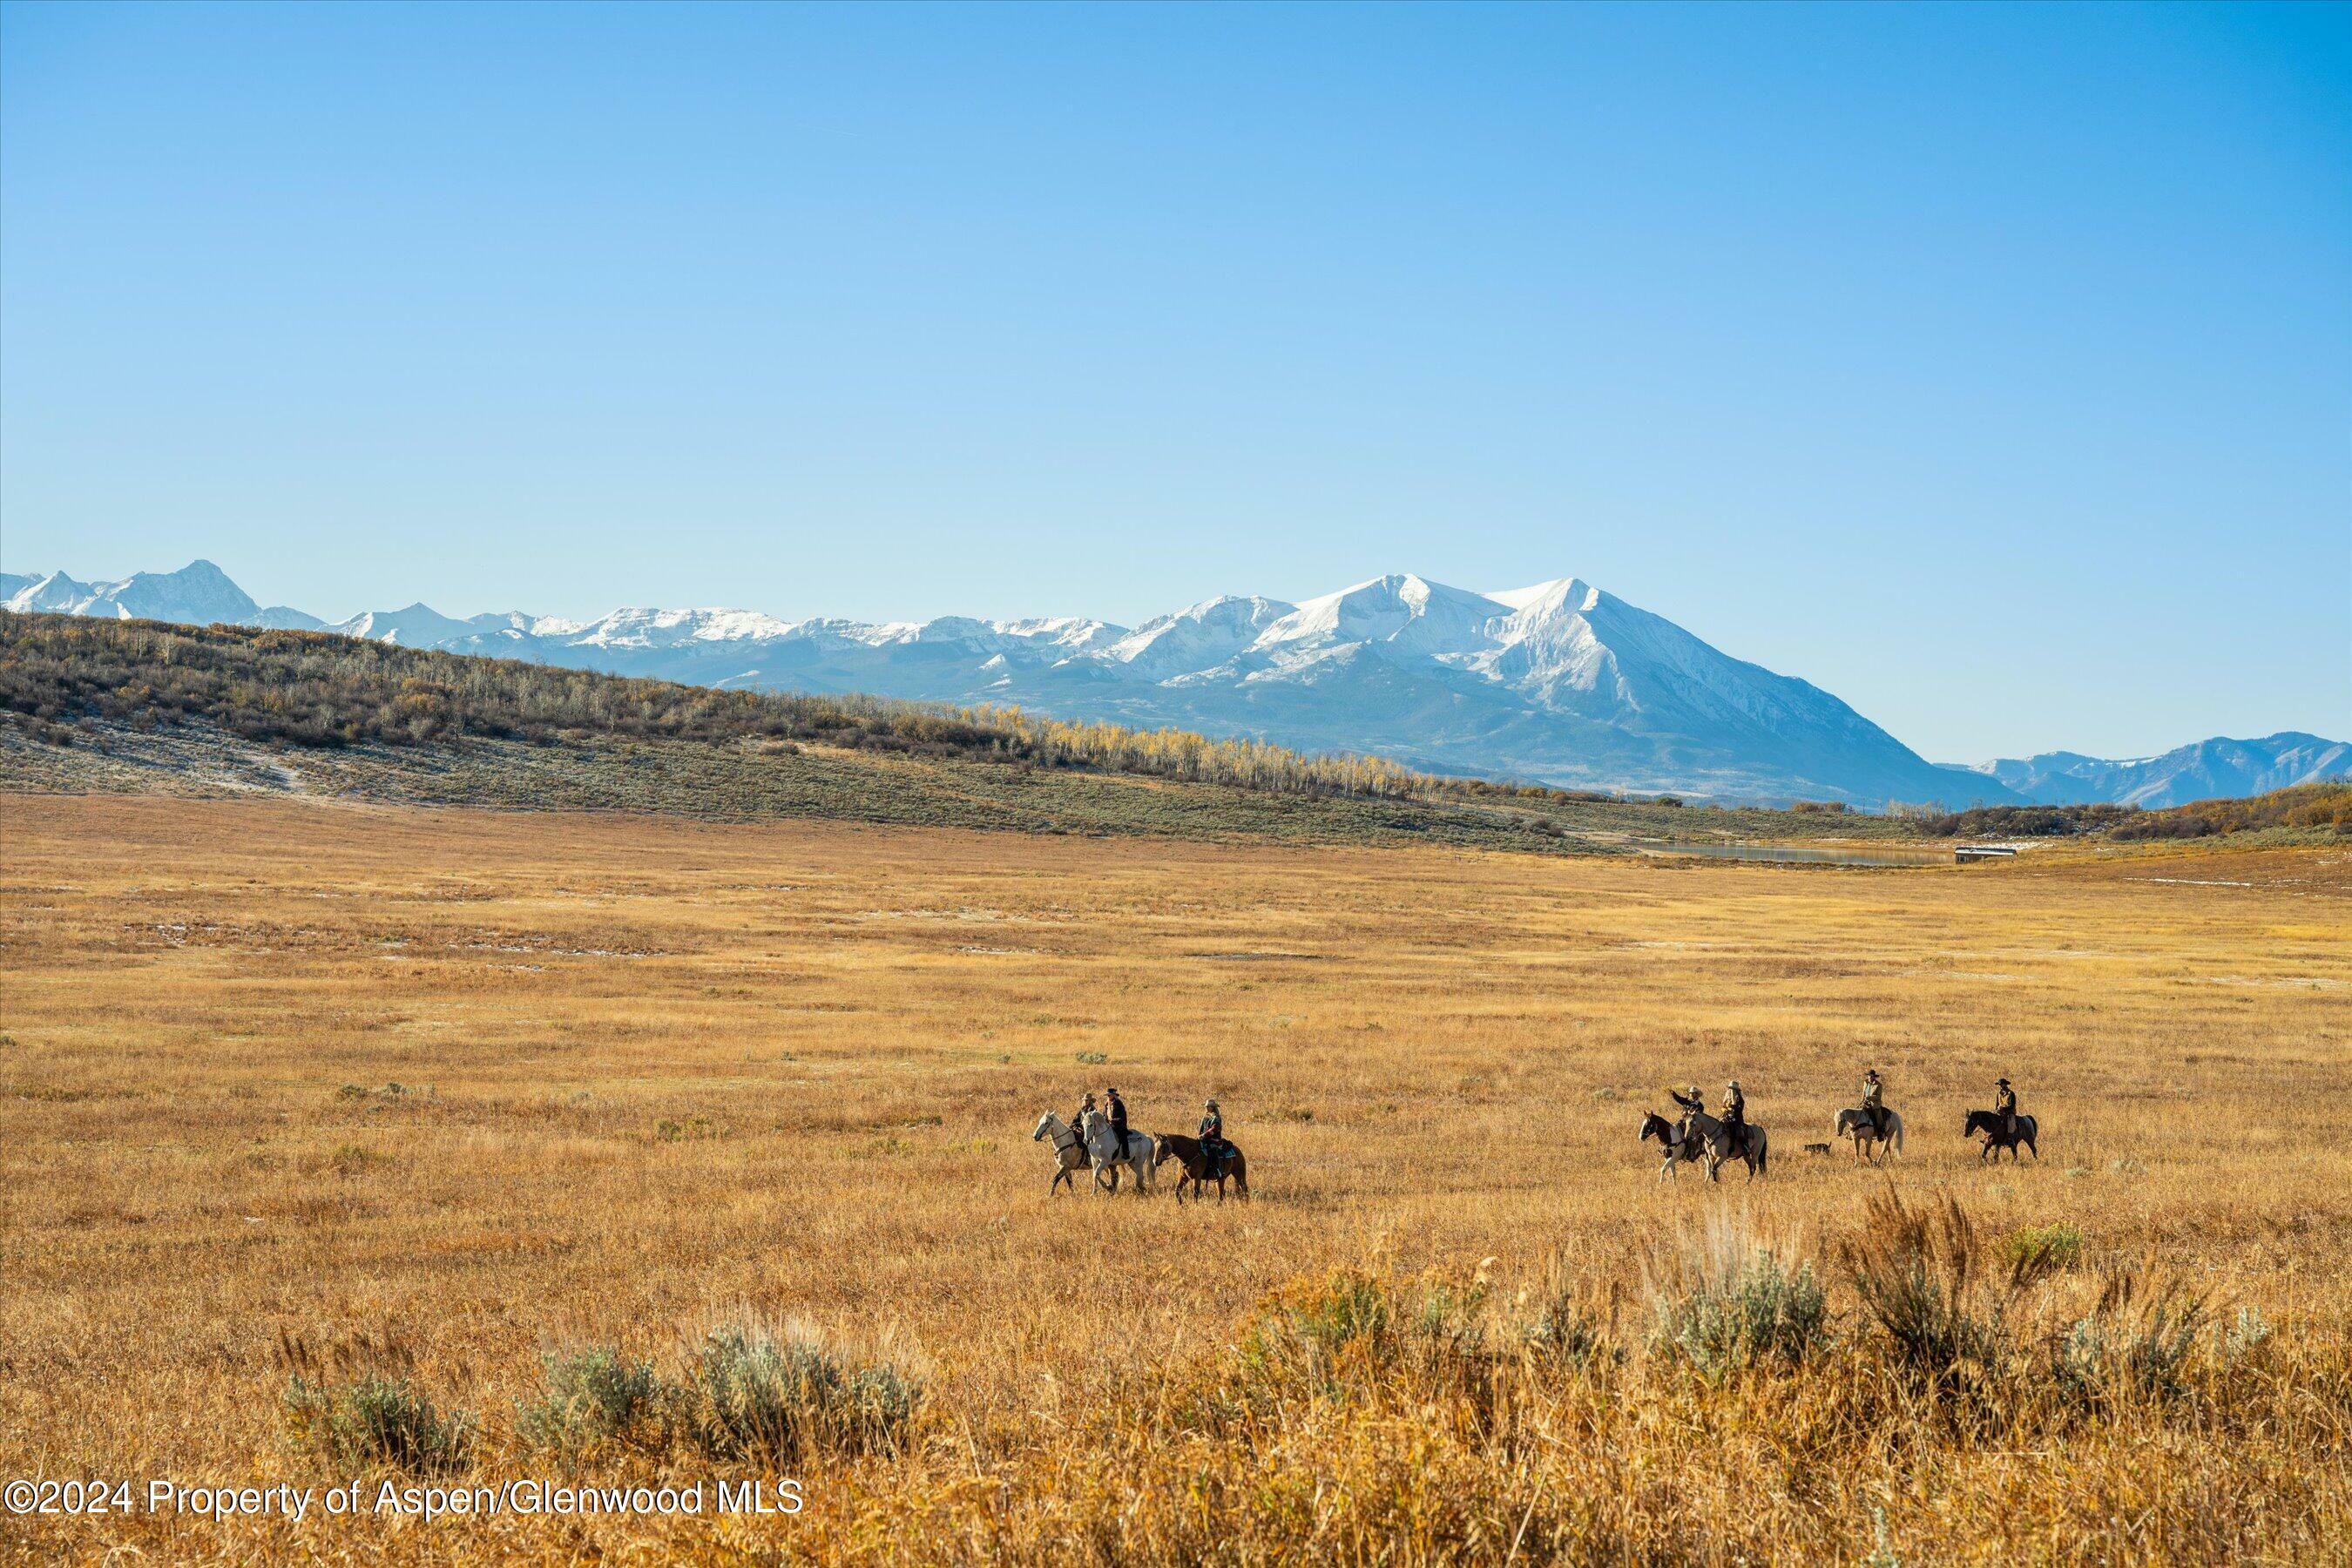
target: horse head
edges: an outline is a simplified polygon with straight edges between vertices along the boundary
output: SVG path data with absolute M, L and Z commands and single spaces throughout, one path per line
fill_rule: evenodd
M 1171 1145 L 1172 1135 L 1165 1132 L 1157 1132 L 1150 1135 L 1153 1141 L 1155 1147 L 1151 1163 L 1152 1168 L 1156 1170 L 1176 1153 Z
M 1672 1124 L 1656 1112 L 1647 1113 L 1641 1126 L 1640 1141 L 1646 1141 L 1654 1136 L 1661 1143 L 1670 1147 L 1672 1143 Z
M 1049 1110 L 1042 1114 L 1033 1132 L 1033 1141 L 1042 1141 L 1046 1135 L 1055 1119 L 1054 1111 Z
M 1981 1131 L 1990 1132 L 1994 1127 L 1994 1120 L 1991 1112 L 1981 1110 L 1970 1110 L 1967 1114 L 1963 1133 L 1964 1137 L 1973 1136 Z

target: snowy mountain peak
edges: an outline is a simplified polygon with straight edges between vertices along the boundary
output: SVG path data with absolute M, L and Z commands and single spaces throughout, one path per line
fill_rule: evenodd
M 261 608 L 213 563 L 198 560 L 173 574 L 140 573 L 113 583 L 84 584 L 58 572 L 18 590 L 5 607 L 22 612 L 40 611 L 121 618 L 148 618 L 196 624 L 248 622 Z
M 1391 574 L 1305 601 L 1265 630 L 1255 646 L 1265 650 L 1289 644 L 1320 647 L 1351 644 L 1393 644 L 1430 653 L 1467 652 L 1502 609 L 1496 601 L 1475 594 L 1438 584 L 1414 574 Z
M 1524 617 L 1568 613 L 1585 614 L 1598 607 L 1601 592 L 1574 576 L 1555 579 L 1524 588 L 1494 592 L 1484 596 Z
M 1265 629 L 1297 608 L 1289 603 L 1254 596 L 1226 595 L 1197 603 L 1181 611 L 1153 618 L 1102 649 L 1106 657 L 1128 667 L 1134 677 L 1158 679 L 1223 665 L 1256 642 Z

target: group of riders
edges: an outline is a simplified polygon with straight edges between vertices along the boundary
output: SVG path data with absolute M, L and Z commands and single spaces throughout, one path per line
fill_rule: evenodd
M 1072 1128 L 1084 1128 L 1089 1112 L 1102 1115 L 1116 1138 L 1116 1158 L 1126 1159 L 1130 1148 L 1127 1110 L 1117 1088 L 1107 1085 L 1104 1090 L 1105 1104 L 1099 1107 L 1093 1092 L 1086 1092 L 1076 1113 L 1069 1120 Z M 1221 1109 L 1215 1098 L 1206 1100 L 1197 1133 L 1209 1180 L 1215 1180 L 1222 1173 L 1230 1146 L 1224 1141 Z
M 1108 1128 L 1113 1163 L 1129 1158 L 1132 1149 L 1128 1110 L 1116 1086 L 1105 1086 L 1099 1104 L 1095 1092 L 1086 1092 L 1068 1126 L 1076 1131 L 1094 1124 Z M 1720 1106 L 1721 1157 L 1739 1158 L 1752 1153 L 1760 1169 L 1762 1141 L 1750 1152 L 1744 1093 L 1738 1079 L 1729 1079 Z M 1218 1181 L 1234 1149 L 1224 1139 L 1222 1113 L 1216 1099 L 1206 1100 L 1197 1133 L 1206 1180 Z M 1897 1126 L 1885 1102 L 1885 1080 L 1874 1067 L 1864 1073 L 1857 1115 L 1874 1141 L 1885 1142 Z M 1997 1079 L 1988 1142 L 2015 1145 L 2021 1120 L 2015 1092 L 2008 1078 Z M 1681 1142 L 1691 1138 L 1694 1122 L 1706 1119 L 1704 1091 L 1696 1084 L 1668 1094 L 1684 1114 L 1672 1142 Z
M 1890 1131 L 1889 1113 L 1885 1105 L 1885 1084 L 1877 1069 L 1871 1067 L 1864 1075 L 1859 1110 L 1868 1123 L 1874 1140 L 1885 1142 Z M 1738 1079 L 1731 1079 L 1727 1085 L 1720 1120 L 1725 1130 L 1727 1149 L 1735 1157 L 1746 1150 L 1747 1137 L 1744 1094 Z M 1997 1079 L 1993 1114 L 2001 1141 L 2014 1144 L 2018 1131 L 2017 1098 L 2008 1078 Z M 1706 1115 L 1703 1090 L 1695 1084 L 1681 1091 L 1669 1090 L 1669 1096 L 1685 1113 L 1677 1131 L 1687 1137 L 1693 1118 Z

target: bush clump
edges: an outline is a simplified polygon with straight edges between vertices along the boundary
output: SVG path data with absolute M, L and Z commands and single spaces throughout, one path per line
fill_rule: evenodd
M 2084 1239 L 2076 1226 L 2062 1224 L 2022 1227 L 2008 1236 L 2001 1244 L 2004 1257 L 2012 1267 L 2031 1267 L 2037 1271 L 2070 1268 L 2080 1259 Z
M 1293 1285 L 1262 1307 L 1240 1342 L 1244 1364 L 1257 1392 L 1279 1399 L 1293 1391 L 1336 1401 L 1354 1393 L 1375 1396 L 1391 1379 L 1405 1373 L 1451 1383 L 1492 1360 L 1484 1310 L 1488 1293 L 1483 1277 L 1465 1282 L 1432 1278 L 1389 1281 L 1351 1268 Z
M 2028 1246 L 2011 1251 L 2005 1279 L 1987 1266 L 1985 1246 L 1966 1212 L 1948 1194 L 1939 1205 L 1913 1209 L 1891 1190 L 1870 1200 L 1862 1230 L 1841 1246 L 1837 1256 L 1865 1312 L 1889 1340 L 1898 1365 L 1931 1392 L 1946 1394 L 1986 1384 L 2004 1363 L 2008 1342 L 2003 1321 L 2011 1306 L 2030 1286 L 2058 1267 L 2054 1247 Z
M 314 1454 L 337 1474 L 350 1475 L 382 1467 L 432 1475 L 462 1469 L 470 1459 L 477 1427 L 472 1415 L 462 1410 L 441 1411 L 404 1374 L 373 1369 L 342 1384 L 331 1386 L 294 1374 L 283 1396 L 288 1433 L 296 1447 Z
M 551 1352 L 543 1357 L 543 1390 L 539 1398 L 520 1402 L 516 1429 L 527 1443 L 573 1457 L 598 1444 L 619 1438 L 657 1414 L 667 1392 L 652 1363 L 628 1361 L 613 1349 L 599 1347 L 569 1353 Z
M 2184 1369 L 2205 1321 L 2204 1303 L 2169 1280 L 2152 1282 L 2136 1272 L 2122 1270 L 2108 1275 L 2096 1305 L 2071 1323 L 2054 1347 L 2052 1370 L 2058 1385 L 2073 1399 L 2087 1405 L 2116 1407 L 2178 1396 L 2185 1391 Z
M 1722 1217 L 1696 1243 L 1685 1242 L 1677 1278 L 1653 1291 L 1654 1349 L 1679 1355 L 1711 1381 L 1719 1381 L 1742 1368 L 1767 1363 L 1802 1365 L 1828 1346 L 1830 1327 L 1824 1294 L 1809 1262 L 1790 1263 L 1772 1248 L 1752 1240 L 1740 1222 Z
M 691 1429 L 698 1445 L 709 1458 L 792 1463 L 818 1449 L 842 1453 L 896 1449 L 904 1436 L 920 1396 L 919 1384 L 888 1362 L 860 1363 L 807 1325 L 793 1324 L 780 1331 L 748 1316 L 709 1331 L 697 1350 L 690 1374 Z

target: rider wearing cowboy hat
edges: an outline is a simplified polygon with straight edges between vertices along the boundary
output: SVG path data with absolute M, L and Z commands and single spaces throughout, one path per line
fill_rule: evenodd
M 1883 1104 L 1883 1084 L 1876 1068 L 1867 1068 L 1863 1081 L 1862 1108 L 1870 1121 L 1874 1136 L 1883 1141 L 1886 1133 L 1885 1112 Z
M 1994 1110 L 1994 1114 L 2001 1119 L 2004 1137 L 2013 1142 L 2016 1137 L 2017 1126 L 2016 1097 L 2009 1080 L 2004 1077 L 1998 1079 Z
M 1125 1159 L 1128 1148 L 1128 1120 L 1126 1109 L 1116 1087 L 1107 1087 L 1106 1091 L 1108 1107 L 1108 1121 L 1118 1141 L 1118 1158 Z
M 1739 1082 L 1736 1078 L 1729 1080 L 1724 1103 L 1722 1120 L 1726 1129 L 1727 1146 L 1736 1152 L 1744 1150 L 1745 1129 L 1744 1097 Z
M 1669 1089 L 1669 1098 L 1685 1110 L 1683 1127 L 1687 1130 L 1691 1117 L 1704 1113 L 1703 1091 L 1695 1084 L 1688 1087 L 1686 1090 L 1679 1092 Z
M 1204 1102 L 1204 1113 L 1199 1124 L 1198 1135 L 1208 1171 L 1213 1178 L 1221 1167 L 1223 1150 L 1222 1114 L 1217 1100 L 1212 1097 Z

